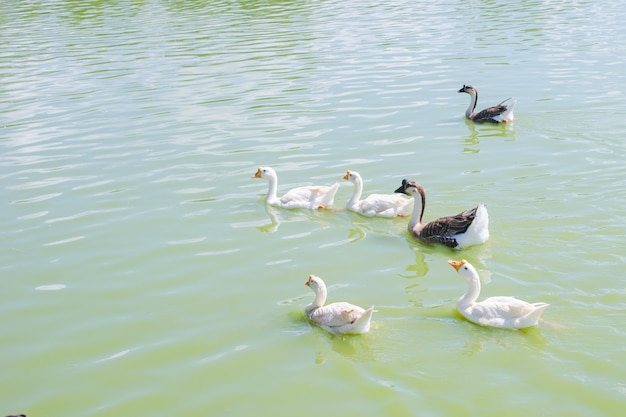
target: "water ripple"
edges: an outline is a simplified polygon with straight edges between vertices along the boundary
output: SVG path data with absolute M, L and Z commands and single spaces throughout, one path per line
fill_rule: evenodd
M 325 404 L 308 401 L 305 387 L 315 384 L 323 397 L 336 388 L 351 397 L 383 398 L 385 389 L 397 394 L 392 400 L 336 403 L 334 412 L 370 415 L 410 415 L 418 397 L 424 414 L 456 415 L 472 402 L 487 390 L 494 393 L 487 415 L 494 415 L 513 404 L 526 414 L 580 414 L 580 409 L 609 413 L 623 405 L 624 284 L 617 278 L 625 259 L 620 250 L 626 229 L 622 222 L 626 113 L 624 7 L 615 0 L 600 2 L 440 2 L 308 1 L 122 1 L 112 2 L 0 2 L 1 55 L 0 189 L 4 190 L 1 312 L 4 333 L 1 404 L 16 410 L 29 403 L 33 414 L 158 414 L 171 408 L 188 415 L 257 415 L 278 391 L 287 407 L 307 402 L 309 414 L 329 414 Z M 422 245 L 406 234 L 406 219 L 375 221 L 340 211 L 319 212 L 277 210 L 263 204 L 267 186 L 249 179 L 258 165 L 272 165 L 281 173 L 280 191 L 304 184 L 337 182 L 347 168 L 367 172 L 368 190 L 390 194 L 404 177 L 422 180 L 428 192 L 427 218 L 458 211 L 484 199 L 490 210 L 492 237 L 486 245 L 463 252 L 491 278 L 485 294 L 518 294 L 551 302 L 546 325 L 529 332 L 499 332 L 472 326 L 451 313 L 460 286 L 445 260 L 461 253 Z M 307 325 L 300 307 L 303 276 L 313 271 L 347 286 L 331 286 L 333 297 L 373 300 L 379 308 L 371 335 L 335 339 Z M 462 119 L 467 100 L 456 92 L 462 83 L 478 84 L 485 107 L 511 95 L 519 99 L 515 122 L 509 126 L 481 126 Z M 478 378 L 470 388 L 457 378 L 458 363 Z M 342 207 L 351 192 L 340 186 L 335 205 Z M 525 403 L 504 389 L 514 384 Z

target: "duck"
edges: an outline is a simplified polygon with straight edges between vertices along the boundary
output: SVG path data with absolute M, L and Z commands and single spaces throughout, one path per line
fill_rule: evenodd
M 470 95 L 470 104 L 466 110 L 465 115 L 468 119 L 477 122 L 503 123 L 512 122 L 514 119 L 513 111 L 516 101 L 514 100 L 508 105 L 503 104 L 511 98 L 506 99 L 497 105 L 484 109 L 477 113 L 474 112 L 477 103 L 478 93 L 476 87 L 469 85 L 463 85 L 463 87 L 457 91 L 460 93 L 466 93 Z
M 290 190 L 281 197 L 277 197 L 277 175 L 275 170 L 270 167 L 258 167 L 257 171 L 251 178 L 261 178 L 269 180 L 269 189 L 265 200 L 270 205 L 290 209 L 296 208 L 319 209 L 328 208 L 333 205 L 335 195 L 340 187 L 338 182 L 331 186 L 306 186 L 295 188 Z
M 345 302 L 338 302 L 326 305 L 327 291 L 324 281 L 319 277 L 311 274 L 305 284 L 312 289 L 315 294 L 315 300 L 305 307 L 305 312 L 309 320 L 316 325 L 335 335 L 348 334 L 361 334 L 370 331 L 370 323 L 374 310 L 373 306 L 366 310 L 358 306 Z
M 473 265 L 464 259 L 460 261 L 449 260 L 448 263 L 469 283 L 469 289 L 458 301 L 456 307 L 459 313 L 471 322 L 479 325 L 503 328 L 521 329 L 537 325 L 541 319 L 541 315 L 550 305 L 542 302 L 530 303 L 513 297 L 505 296 L 490 297 L 480 302 L 476 302 L 480 294 L 481 286 L 479 275 Z
M 455 215 L 438 218 L 426 224 L 422 222 L 426 201 L 424 188 L 415 181 L 404 179 L 400 187 L 394 192 L 408 195 L 415 200 L 412 214 L 408 224 L 408 229 L 410 233 L 424 243 L 439 243 L 451 248 L 462 249 L 469 246 L 481 244 L 487 241 L 489 237 L 489 231 L 488 227 L 489 219 L 486 207 L 482 204 Z
M 363 181 L 361 175 L 355 171 L 348 170 L 343 177 L 344 180 L 349 181 L 355 186 L 354 192 L 352 196 L 348 201 L 346 205 L 346 209 L 368 216 L 393 217 L 401 217 L 408 216 L 412 213 L 413 205 L 413 199 L 407 197 L 399 194 L 372 194 L 360 201 L 363 189 Z

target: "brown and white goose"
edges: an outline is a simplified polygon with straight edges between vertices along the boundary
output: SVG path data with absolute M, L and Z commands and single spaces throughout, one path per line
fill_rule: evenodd
M 410 233 L 424 243 L 439 243 L 451 248 L 462 249 L 466 247 L 483 243 L 487 241 L 489 237 L 488 225 L 489 221 L 487 209 L 483 204 L 455 215 L 438 218 L 426 224 L 422 222 L 426 201 L 425 192 L 422 186 L 414 181 L 404 179 L 401 186 L 394 192 L 403 193 L 415 199 L 413 212 L 408 224 L 408 229 Z
M 513 111 L 516 101 L 514 100 L 508 105 L 503 104 L 511 98 L 508 98 L 497 105 L 484 109 L 477 113 L 475 112 L 476 104 L 477 106 L 478 93 L 477 89 L 471 85 L 465 85 L 457 92 L 462 93 L 466 93 L 470 95 L 470 103 L 464 115 L 469 119 L 475 122 L 505 123 L 513 121 L 514 117 Z

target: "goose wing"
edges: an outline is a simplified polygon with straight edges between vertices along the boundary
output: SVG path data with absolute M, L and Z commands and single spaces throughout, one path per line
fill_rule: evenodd
M 513 297 L 501 297 L 491 297 L 473 305 L 467 312 L 469 318 L 479 324 L 498 327 L 507 327 L 520 328 L 535 324 L 537 319 L 532 315 L 540 315 L 541 311 L 537 311 L 542 303 L 538 303 L 532 304 Z M 531 317 L 531 321 L 526 319 Z
M 381 216 L 394 217 L 399 214 L 404 215 L 411 212 L 413 200 L 400 194 L 371 194 L 366 199 L 359 201 L 358 210 L 363 214 L 373 216 Z
M 281 204 L 285 205 L 298 202 L 303 204 L 308 202 L 311 198 L 312 192 L 310 185 L 291 189 L 283 195 L 280 199 Z
M 280 205 L 287 208 L 317 208 L 321 205 L 331 205 L 338 187 L 338 183 L 331 187 L 327 186 L 305 186 L 291 189 L 280 198 Z
M 463 233 L 465 233 L 475 219 L 478 207 L 476 207 L 452 216 L 441 217 L 426 224 L 420 232 L 420 238 L 428 243 L 440 243 L 453 248 L 457 246 L 457 242 L 454 236 Z
M 310 320 L 319 325 L 329 327 L 329 328 L 338 327 L 353 323 L 357 320 L 364 314 L 365 310 L 358 306 L 343 302 L 339 302 L 318 308 L 312 311 L 309 316 Z
M 515 101 L 512 102 L 511 106 L 503 104 L 512 98 L 507 98 L 497 105 L 484 109 L 477 113 L 473 115 L 472 120 L 477 121 L 486 121 L 497 122 L 501 121 L 498 116 L 503 116 L 509 109 L 509 108 L 515 104 Z
M 500 105 L 490 107 L 480 111 L 473 116 L 473 120 L 478 121 L 497 121 L 496 118 L 504 113 L 508 110 L 508 107 L 505 105 L 500 104 Z

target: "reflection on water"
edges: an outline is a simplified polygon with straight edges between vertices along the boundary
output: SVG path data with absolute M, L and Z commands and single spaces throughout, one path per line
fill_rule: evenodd
M 367 335 L 344 335 L 340 337 L 335 337 L 329 338 L 331 349 L 335 352 L 350 360 L 358 362 L 370 362 L 376 360 L 375 352 L 372 348 L 371 343 Z M 316 363 L 319 363 L 319 359 L 325 356 L 320 352 L 317 357 Z
M 463 322 L 458 325 L 464 325 L 470 330 L 467 334 L 468 337 L 464 345 L 463 354 L 467 356 L 472 356 L 489 349 L 490 346 L 494 344 L 506 350 L 516 350 L 521 347 L 533 350 L 544 347 L 550 341 L 542 334 L 542 330 L 538 327 L 533 327 L 521 330 L 509 329 L 498 329 L 487 327 L 479 326 L 469 322 L 455 310 L 455 315 L 459 320 Z
M 330 245 L 341 245 L 347 243 L 353 243 L 365 239 L 368 233 L 373 233 L 387 235 L 395 235 L 397 232 L 393 222 L 406 221 L 405 219 L 379 218 L 374 219 L 354 213 L 342 208 L 337 208 L 322 210 L 292 209 L 286 209 L 278 208 L 262 202 L 265 210 L 269 218 L 269 223 L 257 226 L 255 226 L 258 230 L 264 233 L 273 233 L 278 231 L 281 224 L 304 222 L 309 222 L 318 223 L 322 228 L 329 224 L 339 224 L 347 230 L 347 239 L 340 241 L 328 243 Z M 247 227 L 251 223 L 238 223 L 236 227 Z
M 265 233 L 273 233 L 277 231 L 280 224 L 278 217 L 279 210 L 276 208 L 268 204 L 265 204 L 265 209 L 270 219 L 270 223 L 262 226 L 257 226 L 258 230 Z
M 479 145 L 481 139 L 490 140 L 496 140 L 493 138 L 503 138 L 508 141 L 515 141 L 515 122 L 511 123 L 492 124 L 488 123 L 482 124 L 477 124 L 465 118 L 463 119 L 469 131 L 469 135 L 465 137 L 464 141 L 466 145 Z M 481 150 L 477 148 L 465 148 L 463 152 L 477 153 Z
M 401 277 L 409 279 L 412 278 L 419 278 L 425 276 L 428 272 L 429 268 L 426 260 L 425 253 L 419 250 L 413 249 L 413 252 L 415 256 L 415 263 L 406 267 L 406 271 L 410 272 L 412 274 L 400 274 Z

